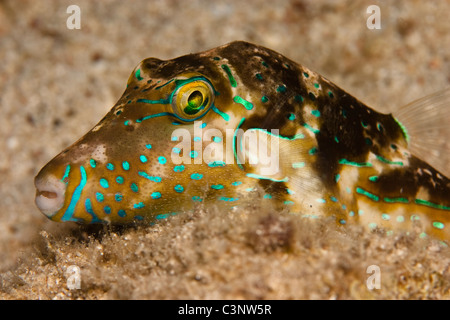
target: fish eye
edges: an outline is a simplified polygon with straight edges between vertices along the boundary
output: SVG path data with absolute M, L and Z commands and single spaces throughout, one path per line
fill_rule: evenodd
M 198 119 L 207 113 L 212 104 L 214 95 L 213 94 L 213 90 L 210 84 L 206 81 L 197 79 L 183 84 L 175 90 L 172 100 L 172 106 L 176 116 L 185 121 L 192 121 Z

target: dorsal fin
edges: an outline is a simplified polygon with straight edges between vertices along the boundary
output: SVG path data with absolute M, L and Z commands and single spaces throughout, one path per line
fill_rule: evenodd
M 410 150 L 413 154 L 425 161 L 446 176 L 450 178 L 450 88 L 445 89 L 412 102 L 400 108 L 395 112 L 395 116 L 404 127 Z

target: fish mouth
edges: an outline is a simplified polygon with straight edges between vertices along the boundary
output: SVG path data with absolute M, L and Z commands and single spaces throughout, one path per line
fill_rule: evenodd
M 56 214 L 62 207 L 64 203 L 65 197 L 65 193 L 67 185 L 59 179 L 51 175 L 42 177 L 39 174 L 34 181 L 36 189 L 35 204 L 43 214 L 50 218 Z

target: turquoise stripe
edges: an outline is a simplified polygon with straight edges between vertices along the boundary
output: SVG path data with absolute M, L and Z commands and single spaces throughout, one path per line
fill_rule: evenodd
M 68 177 L 70 173 L 71 166 L 69 165 L 67 165 L 65 171 L 65 172 L 61 180 L 62 181 L 66 184 L 69 182 L 65 182 L 65 179 L 68 178 Z
M 81 178 L 80 183 L 76 188 L 72 195 L 72 197 L 69 205 L 60 221 L 78 221 L 81 219 L 72 218 L 73 214 L 74 214 L 74 210 L 81 196 L 82 191 L 87 181 L 87 177 L 85 169 L 82 165 L 80 168 Z
M 266 180 L 270 180 L 274 182 L 288 182 L 288 177 L 286 177 L 283 179 L 279 180 L 262 176 L 256 174 L 250 173 L 248 173 L 247 176 L 251 178 L 261 179 Z
M 212 110 L 221 116 L 225 121 L 229 121 L 230 118 L 229 115 L 221 111 L 214 105 L 212 105 Z
M 91 202 L 89 198 L 88 197 L 85 201 L 85 206 L 86 212 L 90 214 L 92 217 L 92 219 L 90 223 L 97 223 L 102 221 L 95 215 L 95 214 L 93 210 Z

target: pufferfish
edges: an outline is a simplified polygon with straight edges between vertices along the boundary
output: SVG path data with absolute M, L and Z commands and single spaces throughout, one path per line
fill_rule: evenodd
M 35 179 L 37 207 L 51 220 L 84 223 L 110 223 L 125 224 L 135 222 L 150 223 L 203 206 L 220 204 L 238 210 L 248 198 L 306 218 L 326 218 L 338 225 L 359 224 L 368 229 L 384 229 L 388 232 L 413 231 L 424 237 L 430 236 L 446 241 L 450 240 L 450 179 L 412 153 L 409 147 L 410 137 L 404 124 L 390 114 L 381 114 L 370 108 L 322 76 L 272 50 L 245 42 L 237 41 L 207 51 L 183 56 L 165 61 L 150 57 L 139 63 L 130 75 L 125 92 L 115 105 L 95 127 L 43 167 Z M 449 117 L 450 90 L 444 90 L 436 96 L 421 101 L 422 105 L 428 104 L 438 114 L 434 117 Z

